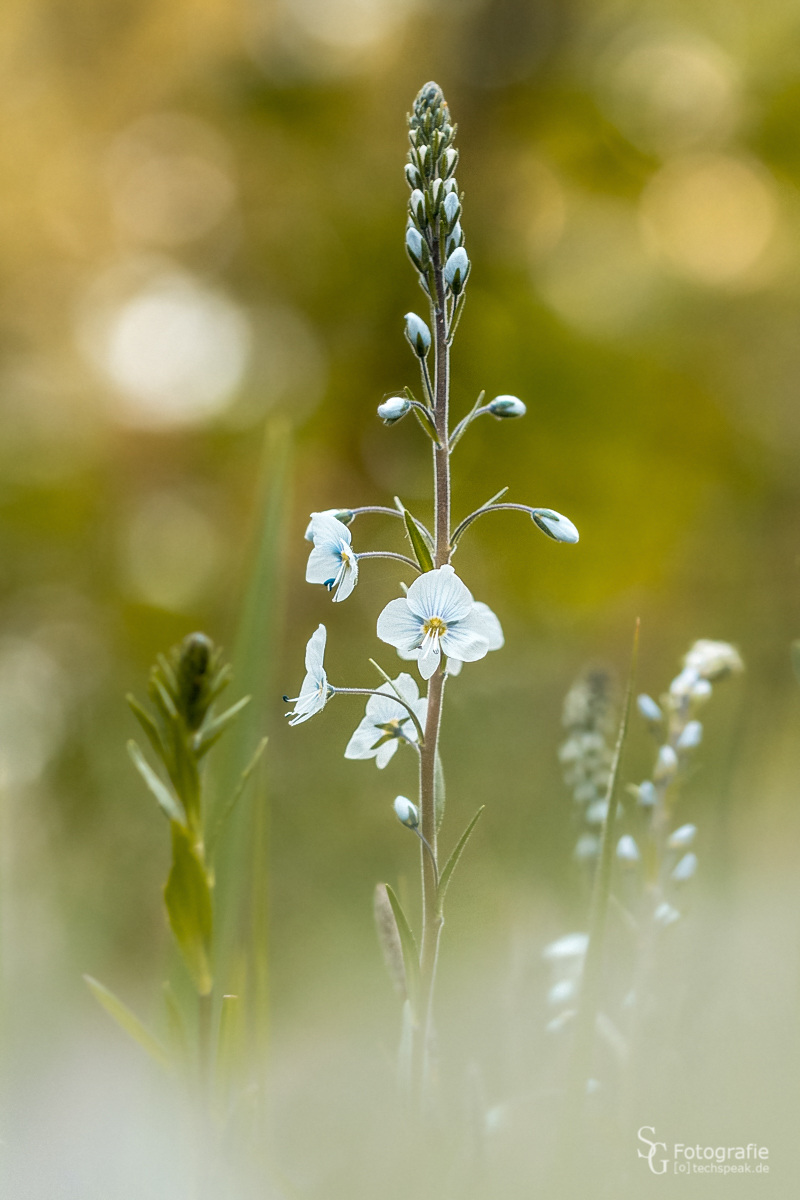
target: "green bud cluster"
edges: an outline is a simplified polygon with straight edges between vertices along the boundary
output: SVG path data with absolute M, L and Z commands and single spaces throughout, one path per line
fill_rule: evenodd
M 464 246 L 464 236 L 460 221 L 462 203 L 454 173 L 458 163 L 458 153 L 454 145 L 457 127 L 451 123 L 449 110 L 440 87 L 430 81 L 419 92 L 408 120 L 410 149 L 404 175 L 411 190 L 406 238 L 407 252 L 419 275 L 421 285 L 439 309 L 444 302 L 447 292 L 456 297 L 463 293 L 470 267 Z

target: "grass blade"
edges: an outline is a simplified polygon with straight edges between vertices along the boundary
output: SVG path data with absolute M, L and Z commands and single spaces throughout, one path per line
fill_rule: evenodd
M 419 960 L 419 955 L 415 939 L 399 901 L 390 885 L 386 884 L 384 886 L 393 911 L 402 948 L 407 992 L 412 1015 L 416 1024 L 419 1018 L 420 975 Z
M 171 820 L 181 825 L 185 825 L 186 818 L 178 801 L 147 762 L 138 745 L 132 739 L 128 744 L 128 753 L 148 788 L 167 817 Z
M 140 1020 L 113 992 L 88 974 L 84 974 L 83 977 L 92 994 L 98 1002 L 123 1030 L 147 1052 L 153 1060 L 163 1068 L 170 1069 L 172 1064 L 167 1050 L 157 1041 Z
M 437 895 L 437 901 L 439 912 L 441 913 L 446 891 L 455 868 L 473 830 L 486 806 L 481 806 L 472 819 L 449 857 L 440 877 Z

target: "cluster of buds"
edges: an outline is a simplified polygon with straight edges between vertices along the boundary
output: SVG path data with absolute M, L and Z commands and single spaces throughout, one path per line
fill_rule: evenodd
M 609 675 L 603 670 L 591 670 L 575 682 L 565 698 L 562 721 L 569 734 L 559 750 L 559 759 L 564 770 L 564 780 L 571 791 L 581 823 L 591 827 L 582 831 L 575 848 L 576 858 L 584 861 L 595 858 L 599 847 L 598 831 L 605 817 L 607 792 L 613 755 L 609 740 L 613 735 L 614 718 Z
M 458 161 L 458 152 L 453 145 L 457 127 L 451 124 L 449 110 L 441 90 L 436 83 L 428 83 L 419 92 L 409 119 L 409 150 L 405 173 L 411 191 L 405 242 L 408 254 L 418 273 L 421 285 L 438 310 L 442 307 L 446 297 L 437 295 L 436 268 L 442 268 L 445 289 L 456 298 L 462 295 L 470 270 L 470 264 L 464 245 L 464 237 L 460 221 L 462 200 L 454 174 Z
M 680 912 L 667 898 L 667 892 L 693 878 L 697 868 L 697 857 L 691 848 L 696 834 L 695 825 L 685 823 L 672 831 L 672 790 L 685 774 L 693 754 L 703 741 L 703 727 L 697 713 L 711 697 L 714 684 L 743 670 L 743 663 L 737 650 L 728 643 L 703 639 L 695 642 L 683 660 L 682 668 L 658 703 L 646 693 L 638 697 L 636 706 L 659 744 L 651 778 L 629 788 L 646 820 L 646 836 L 653 849 L 654 876 L 651 882 L 656 901 L 653 917 L 658 925 L 669 925 L 679 918 Z M 639 862 L 639 851 L 633 836 L 625 835 L 618 844 L 617 855 L 623 866 Z

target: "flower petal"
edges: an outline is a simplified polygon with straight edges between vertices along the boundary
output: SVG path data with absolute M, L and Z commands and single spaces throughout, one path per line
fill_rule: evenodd
M 398 738 L 394 738 L 382 744 L 378 749 L 376 753 L 376 764 L 379 769 L 384 769 L 395 753 L 399 744 Z
M 435 673 L 441 660 L 440 640 L 437 635 L 427 634 L 420 648 L 418 660 L 418 668 L 423 678 L 428 679 Z
M 334 602 L 341 602 L 348 598 L 354 589 L 358 579 L 358 567 L 357 562 L 354 558 L 352 562 L 348 561 L 345 562 L 340 582 L 333 598 Z
M 381 732 L 377 730 L 374 723 L 369 717 L 364 717 L 351 737 L 344 752 L 344 757 L 348 759 L 368 759 L 376 756 L 376 752 L 373 748 L 376 741 L 381 737 Z
M 339 544 L 342 540 L 349 545 L 352 539 L 352 534 L 348 527 L 343 523 L 327 513 L 323 512 L 311 513 L 311 520 L 309 528 L 309 532 L 315 545 L 326 544 L 332 545 Z
M 341 555 L 327 545 L 318 545 L 312 550 L 308 561 L 305 578 L 307 582 L 315 584 L 326 584 L 335 579 L 341 569 L 342 563 Z
M 470 626 L 486 639 L 489 651 L 499 650 L 504 644 L 504 636 L 500 622 L 489 606 L 482 602 L 475 602 L 470 618 Z
M 305 654 L 305 665 L 307 672 L 318 675 L 322 673 L 322 669 L 327 633 L 326 627 L 321 623 L 308 641 Z
M 446 655 L 468 662 L 477 661 L 485 656 L 489 648 L 486 638 L 470 626 L 468 621 L 463 621 L 448 628 L 447 632 L 441 638 L 442 648 Z
M 389 602 L 379 616 L 377 624 L 377 637 L 403 651 L 409 652 L 418 646 L 421 638 L 421 621 L 413 615 L 406 599 L 399 598 Z
M 438 617 L 447 624 L 461 620 L 467 616 L 473 605 L 474 601 L 467 587 L 455 573 L 452 566 L 446 565 L 435 570 L 426 572 L 417 578 L 408 589 L 407 602 L 412 613 L 423 621 L 434 616 Z

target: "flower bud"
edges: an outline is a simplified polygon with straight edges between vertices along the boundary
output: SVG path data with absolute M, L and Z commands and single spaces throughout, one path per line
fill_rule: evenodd
M 683 670 L 673 680 L 670 685 L 670 694 L 674 697 L 679 699 L 692 694 L 694 688 L 698 682 L 699 676 L 697 670 L 692 667 L 688 667 Z
M 574 524 L 562 515 L 548 509 L 531 509 L 531 515 L 532 519 L 538 528 L 549 537 L 559 542 L 573 544 L 579 542 L 579 534 Z
M 445 153 L 443 157 L 442 167 L 446 177 L 451 176 L 457 166 L 459 154 L 457 150 L 450 148 Z
M 451 192 L 458 194 L 458 188 L 457 181 L 453 178 L 449 178 L 445 180 L 445 191 L 447 195 Z
M 579 861 L 586 861 L 596 857 L 599 849 L 599 840 L 594 834 L 586 833 L 580 836 L 577 841 L 573 853 L 575 859 Z
M 405 244 L 415 266 L 421 268 L 424 252 L 423 248 L 424 244 L 422 236 L 415 227 L 411 226 L 406 230 Z
M 616 850 L 617 857 L 622 863 L 629 864 L 633 864 L 639 861 L 640 855 L 638 848 L 634 839 L 631 835 L 623 835 L 619 840 Z
M 461 245 L 462 239 L 462 230 L 459 222 L 457 221 L 447 238 L 446 245 L 446 253 L 449 254 Z
M 657 703 L 647 694 L 640 694 L 637 698 L 637 706 L 640 713 L 648 722 L 660 722 L 663 718 L 663 714 Z
M 687 750 L 696 748 L 702 742 L 703 727 L 701 722 L 697 720 L 691 720 L 685 726 L 677 740 L 677 748 L 680 750 Z
M 417 807 L 409 800 L 403 796 L 397 796 L 394 802 L 394 810 L 400 822 L 409 828 L 416 829 L 419 824 L 419 813 Z
M 654 807 L 657 802 L 657 792 L 655 786 L 649 779 L 641 783 L 638 787 L 638 803 L 643 807 Z
M 407 163 L 405 167 L 405 176 L 409 186 L 413 189 L 419 189 L 422 182 L 421 176 L 416 166 L 412 163 Z
M 444 268 L 444 279 L 456 296 L 462 292 L 467 280 L 470 269 L 470 263 L 466 251 L 462 246 L 453 251 L 447 259 Z
M 671 877 L 675 882 L 686 882 L 692 878 L 696 872 L 697 868 L 697 857 L 692 851 L 682 857 L 672 872 Z
M 725 642 L 702 639 L 694 643 L 682 662 L 685 668 L 694 668 L 700 677 L 712 681 L 719 680 L 732 673 L 740 673 L 743 669 L 742 659 L 735 647 Z
M 420 223 L 425 223 L 426 218 L 425 199 L 423 192 L 419 188 L 415 188 L 411 194 L 409 202 L 411 211 L 417 218 Z
M 450 225 L 456 220 L 460 213 L 461 209 L 461 205 L 457 194 L 452 191 L 448 191 L 445 198 L 443 207 L 446 219 Z
M 510 418 L 521 417 L 525 415 L 527 410 L 525 404 L 515 396 L 507 395 L 501 395 L 496 397 L 489 403 L 488 408 L 491 414 L 498 418 Z
M 668 745 L 662 745 L 659 750 L 657 759 L 653 774 L 653 778 L 656 783 L 669 784 L 673 779 L 677 771 L 678 763 L 677 756 L 674 749 Z
M 700 679 L 691 690 L 691 698 L 696 702 L 704 702 L 709 699 L 713 691 L 712 683 L 706 679 Z
M 431 193 L 434 212 L 438 210 L 439 205 L 444 194 L 444 184 L 442 179 L 436 178 L 431 185 Z
M 654 921 L 663 927 L 665 927 L 679 920 L 681 915 L 678 910 L 665 901 L 658 905 L 654 912 Z
M 681 849 L 686 848 L 692 844 L 696 833 L 696 826 L 692 824 L 685 824 L 673 832 L 668 840 L 668 846 L 673 849 Z
M 381 404 L 377 410 L 378 415 L 387 426 L 395 423 L 402 419 L 408 412 L 412 406 L 406 397 L 400 396 L 396 396 L 390 398 Z
M 429 328 L 423 320 L 412 311 L 405 315 L 405 335 L 415 353 L 421 358 L 425 357 L 430 348 L 431 342 L 431 336 Z

